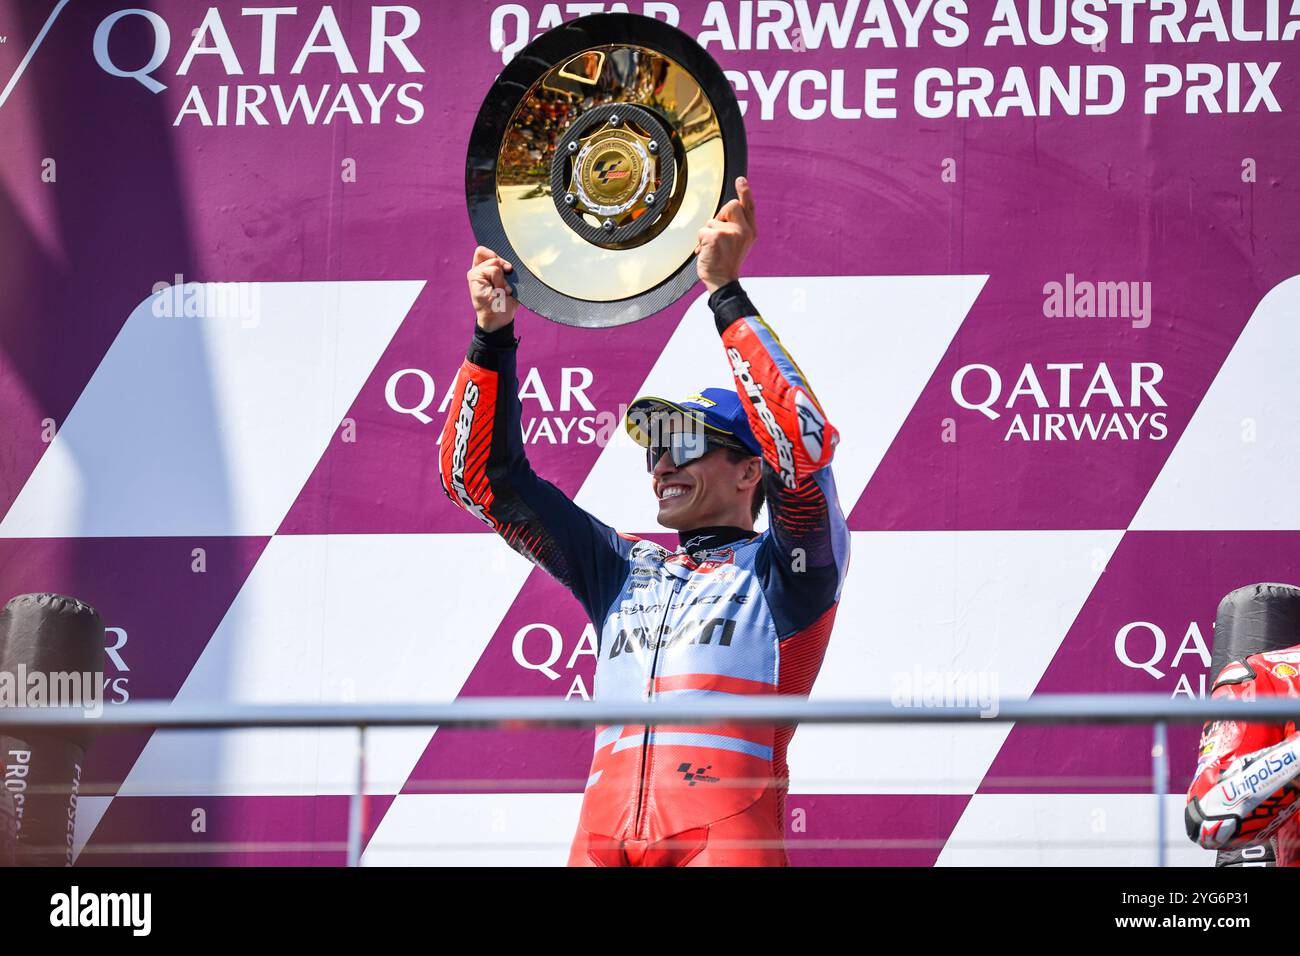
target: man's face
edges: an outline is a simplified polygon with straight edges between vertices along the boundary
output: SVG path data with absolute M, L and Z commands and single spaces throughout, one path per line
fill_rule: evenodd
M 752 526 L 751 510 L 752 489 L 762 473 L 756 457 L 733 462 L 725 449 L 712 447 L 700 458 L 681 466 L 674 465 L 671 454 L 663 454 L 655 466 L 652 476 L 652 486 L 658 502 L 658 521 L 663 526 L 677 531 L 715 525 Z

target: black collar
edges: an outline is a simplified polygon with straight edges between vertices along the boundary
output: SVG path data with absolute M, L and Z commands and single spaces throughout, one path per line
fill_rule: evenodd
M 716 549 L 728 544 L 750 539 L 755 535 L 755 531 L 734 526 L 711 526 L 678 532 L 679 543 L 693 557 L 700 552 Z

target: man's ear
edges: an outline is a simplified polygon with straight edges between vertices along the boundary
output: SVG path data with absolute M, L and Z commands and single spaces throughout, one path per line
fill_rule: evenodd
M 749 488 L 754 486 L 761 482 L 762 476 L 762 459 L 756 456 L 746 459 L 744 470 L 742 473 L 742 488 Z

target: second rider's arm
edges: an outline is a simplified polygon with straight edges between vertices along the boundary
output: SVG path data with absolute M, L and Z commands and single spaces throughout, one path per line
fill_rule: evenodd
M 1298 795 L 1296 779 L 1300 774 L 1300 733 L 1287 734 L 1282 726 L 1231 721 L 1208 722 L 1203 731 L 1200 758 L 1187 798 L 1185 820 L 1188 836 L 1206 849 L 1229 849 L 1266 840 L 1296 811 Z M 1230 663 L 1216 679 L 1212 692 L 1213 700 L 1246 700 L 1275 693 L 1267 673 L 1258 671 L 1247 661 Z

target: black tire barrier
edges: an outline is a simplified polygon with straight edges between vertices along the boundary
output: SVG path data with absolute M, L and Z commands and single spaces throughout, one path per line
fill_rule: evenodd
M 16 822 L 13 859 L 18 866 L 71 866 L 77 801 L 93 721 L 87 718 L 85 731 L 26 733 L 22 738 L 0 734 L 0 762 L 3 766 L 4 787 Z M 69 679 L 79 680 L 78 692 L 99 694 L 102 706 L 104 628 L 97 610 L 72 597 L 47 593 L 16 595 L 0 612 L 0 671 L 9 676 L 20 693 L 25 693 L 34 675 L 43 675 L 47 692 L 46 703 L 67 704 L 87 701 L 62 699 Z
M 7 789 L 0 787 L 0 868 L 14 867 L 16 858 L 17 822 L 13 799 Z
M 1211 679 L 1217 677 L 1223 668 L 1233 660 L 1243 661 L 1247 656 L 1267 651 L 1279 650 L 1300 644 L 1300 587 L 1276 583 L 1260 583 L 1236 589 L 1224 597 L 1218 606 L 1212 643 Z
M 1250 655 L 1287 648 L 1300 643 L 1300 588 L 1288 584 L 1260 583 L 1236 589 L 1224 597 L 1217 610 L 1212 649 L 1211 677 L 1215 680 L 1225 666 L 1232 661 L 1243 661 Z M 1218 852 L 1216 859 L 1216 867 L 1275 866 L 1276 855 L 1274 841 Z

